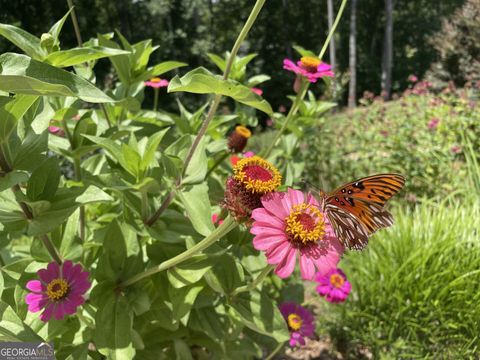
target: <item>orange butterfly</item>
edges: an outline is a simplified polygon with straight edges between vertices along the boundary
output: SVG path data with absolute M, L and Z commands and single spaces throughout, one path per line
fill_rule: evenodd
M 336 235 L 344 246 L 350 249 L 361 250 L 367 245 L 369 236 L 380 228 L 391 226 L 393 223 L 393 217 L 384 207 L 387 201 L 401 189 L 405 183 L 405 179 L 402 175 L 396 174 L 379 174 L 360 179 L 342 186 L 331 193 L 320 192 L 321 198 L 321 206 L 332 225 Z

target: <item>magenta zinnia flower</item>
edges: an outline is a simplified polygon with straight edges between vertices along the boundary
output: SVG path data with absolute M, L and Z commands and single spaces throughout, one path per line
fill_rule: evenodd
M 80 264 L 75 265 L 70 261 L 65 261 L 62 265 L 52 262 L 48 264 L 47 269 L 40 269 L 37 273 L 40 280 L 31 280 L 26 285 L 27 289 L 31 291 L 26 297 L 26 302 L 28 305 L 28 310 L 32 312 L 38 312 L 45 309 L 40 316 L 41 320 L 47 322 L 53 315 L 55 319 L 60 320 L 64 318 L 66 314 L 74 314 L 78 306 L 84 303 L 84 294 L 90 288 L 91 284 L 88 279 L 89 273 L 83 270 Z
M 155 77 L 146 82 L 145 80 L 144 84 L 149 87 L 156 88 L 166 87 L 169 85 L 169 81 L 165 79 L 161 79 L 157 77 Z
M 440 123 L 440 119 L 436 118 L 432 118 L 428 123 L 427 128 L 428 126 L 428 129 L 432 130 L 438 127 L 439 123 Z
M 275 273 L 282 278 L 288 277 L 294 271 L 297 255 L 300 259 L 300 271 L 303 279 L 312 280 L 315 274 L 315 268 L 324 273 L 337 266 L 343 249 L 335 234 L 329 221 L 320 209 L 317 201 L 311 194 L 305 195 L 300 191 L 289 188 L 287 193 L 273 193 L 262 197 L 261 201 L 264 208 L 255 209 L 252 213 L 252 218 L 255 220 L 250 232 L 255 235 L 253 242 L 255 249 L 265 251 L 268 264 L 276 264 Z
M 260 96 L 262 96 L 263 92 L 263 90 L 259 88 L 253 87 L 252 86 L 251 91 Z
M 283 68 L 305 77 L 312 83 L 314 83 L 320 78 L 325 77 L 333 77 L 334 75 L 333 71 L 331 71 L 331 67 L 329 64 L 321 62 L 321 60 L 315 57 L 303 56 L 296 64 L 292 61 L 288 59 L 284 59 L 283 64 Z
M 280 305 L 279 309 L 287 323 L 290 334 L 290 339 L 289 344 L 293 347 L 297 345 L 305 345 L 304 337 L 309 337 L 313 336 L 314 330 L 313 317 L 311 313 L 305 308 L 295 303 L 291 303 L 287 302 Z
M 319 284 L 316 289 L 320 295 L 325 297 L 328 302 L 335 303 L 344 302 L 348 296 L 351 290 L 351 283 L 347 279 L 345 273 L 340 269 L 334 269 L 325 274 L 317 273 L 315 279 Z

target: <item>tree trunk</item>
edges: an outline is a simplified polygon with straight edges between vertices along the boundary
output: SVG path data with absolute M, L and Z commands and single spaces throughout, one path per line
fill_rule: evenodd
M 392 78 L 393 56 L 393 0 L 385 0 L 385 5 L 386 19 L 384 39 L 383 55 L 382 68 L 382 95 L 385 100 L 389 100 L 391 96 Z
M 356 41 L 357 33 L 356 24 L 356 20 L 357 0 L 352 0 L 351 3 L 350 26 L 349 45 L 349 63 L 350 77 L 349 88 L 348 103 L 348 107 L 353 108 L 356 106 Z
M 336 64 L 335 38 L 335 36 L 332 36 L 330 41 L 329 48 L 329 52 L 330 64 L 332 67 L 332 71 L 334 72 L 334 76 L 335 76 Z M 328 23 L 329 31 L 331 31 L 333 25 L 334 17 L 333 0 L 327 0 Z M 334 78 L 333 76 L 331 86 L 333 99 L 334 98 L 336 97 L 336 84 L 335 77 Z
M 291 36 L 289 28 L 290 18 L 289 20 L 288 0 L 282 0 L 282 2 L 283 14 L 282 14 L 284 22 L 283 27 L 283 33 L 285 48 L 287 58 L 291 59 L 292 57 L 292 51 L 290 37 Z

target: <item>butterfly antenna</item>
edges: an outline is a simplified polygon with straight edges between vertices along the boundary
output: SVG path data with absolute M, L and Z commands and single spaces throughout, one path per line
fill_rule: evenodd
M 322 192 L 322 189 L 316 186 L 310 182 L 308 181 L 304 178 L 302 178 L 300 182 L 300 183 L 304 185 L 301 187 L 306 187 L 307 185 L 312 188 L 318 191 L 318 192 Z

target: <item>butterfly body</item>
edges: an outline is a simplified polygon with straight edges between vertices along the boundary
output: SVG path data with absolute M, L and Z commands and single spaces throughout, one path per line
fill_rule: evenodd
M 342 186 L 330 193 L 320 192 L 322 207 L 336 234 L 339 239 L 344 246 L 350 249 L 361 250 L 367 245 L 369 236 L 379 229 L 393 225 L 393 217 L 384 207 L 387 201 L 399 191 L 405 183 L 405 179 L 402 175 L 396 174 L 379 174 L 360 179 Z

